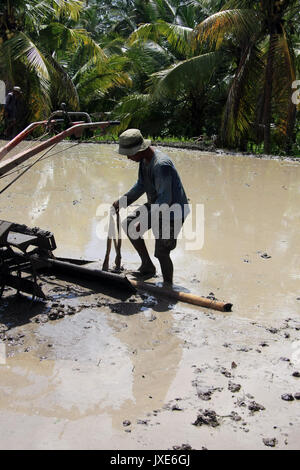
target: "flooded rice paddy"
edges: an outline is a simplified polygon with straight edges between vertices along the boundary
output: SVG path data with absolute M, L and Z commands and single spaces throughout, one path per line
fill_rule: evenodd
M 181 238 L 173 254 L 176 283 L 200 295 L 207 295 L 212 291 L 216 297 L 234 304 L 233 314 L 249 318 L 264 317 L 277 317 L 300 308 L 296 300 L 299 292 L 300 165 L 293 162 L 258 159 L 241 156 L 225 156 L 194 151 L 167 149 L 179 171 L 192 208 L 192 214 L 186 224 L 190 226 L 194 233 L 189 233 L 187 226 L 182 236 L 194 236 L 191 240 Z M 99 239 L 97 229 L 102 220 L 97 214 L 100 204 L 110 204 L 129 189 L 137 177 L 137 165 L 116 153 L 117 146 L 84 144 L 68 150 L 69 144 L 61 144 L 52 152 L 66 150 L 37 164 L 0 197 L 0 218 L 50 230 L 55 234 L 58 247 L 55 255 L 96 260 L 103 259 L 106 245 L 105 238 Z M 139 260 L 127 240 L 123 245 L 123 263 L 125 268 L 136 268 Z M 1 180 L 2 186 L 9 182 L 15 174 Z M 153 253 L 153 240 L 148 240 L 149 251 Z M 195 230 L 199 238 L 195 239 Z

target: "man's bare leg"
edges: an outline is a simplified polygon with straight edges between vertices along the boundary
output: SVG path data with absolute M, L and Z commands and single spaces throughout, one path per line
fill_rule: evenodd
M 169 255 L 167 255 L 158 258 L 161 268 L 164 283 L 168 286 L 172 286 L 173 282 L 173 274 L 174 270 L 173 263 Z
M 129 239 L 141 258 L 142 263 L 138 270 L 141 274 L 142 275 L 153 275 L 157 272 L 155 266 L 151 260 L 143 238 L 139 238 L 135 240 L 129 237 Z

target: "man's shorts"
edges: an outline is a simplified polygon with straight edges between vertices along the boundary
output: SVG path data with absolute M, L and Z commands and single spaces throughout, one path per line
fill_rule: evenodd
M 142 238 L 145 232 L 151 228 L 155 237 L 155 249 L 154 256 L 157 258 L 168 256 L 170 252 L 176 248 L 177 244 L 177 238 L 183 224 L 183 220 L 174 220 L 169 218 L 163 219 L 161 213 L 157 224 L 153 226 L 153 222 L 151 219 L 150 204 L 146 203 L 135 211 L 134 213 L 130 215 L 122 222 L 122 226 L 129 238 L 131 238 L 129 233 L 130 227 L 136 221 L 140 221 L 141 211 L 147 211 L 147 218 L 144 224 L 141 225 L 141 229 L 139 233 L 139 237 Z

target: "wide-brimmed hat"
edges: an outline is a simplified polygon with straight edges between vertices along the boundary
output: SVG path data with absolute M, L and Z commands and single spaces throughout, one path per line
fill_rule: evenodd
M 119 154 L 130 156 L 134 155 L 139 152 L 146 150 L 151 144 L 151 140 L 147 139 L 144 139 L 139 129 L 128 129 L 119 136 L 119 148 L 118 150 Z
M 13 91 L 16 91 L 20 93 L 21 92 L 21 88 L 18 86 L 14 86 L 13 89 Z

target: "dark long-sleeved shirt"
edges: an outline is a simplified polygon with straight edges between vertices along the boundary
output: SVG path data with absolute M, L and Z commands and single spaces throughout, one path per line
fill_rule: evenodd
M 152 206 L 151 211 L 153 214 L 163 204 L 170 206 L 177 204 L 181 207 L 182 214 L 182 218 L 185 219 L 189 212 L 188 201 L 181 180 L 175 167 L 171 159 L 165 153 L 155 149 L 153 157 L 148 164 L 144 158 L 139 165 L 139 171 L 137 183 L 123 196 L 127 197 L 127 205 L 130 205 L 145 193 L 147 194 L 148 203 Z M 172 213 L 171 218 L 175 217 Z

